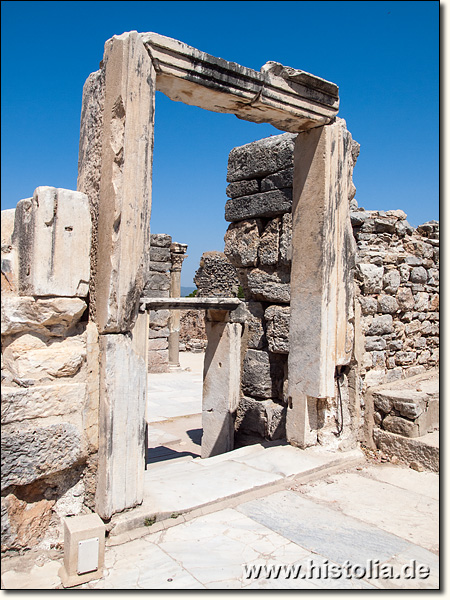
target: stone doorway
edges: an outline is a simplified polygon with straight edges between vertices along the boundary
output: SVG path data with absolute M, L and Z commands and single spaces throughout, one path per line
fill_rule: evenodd
M 244 120 L 270 123 L 280 130 L 299 134 L 296 141 L 293 202 L 293 246 L 291 301 L 293 316 L 290 328 L 288 442 L 303 447 L 313 442 L 309 436 L 317 427 L 317 407 L 321 397 L 334 395 L 335 366 L 348 364 L 351 341 L 349 322 L 353 317 L 347 260 L 352 253 L 347 233 L 348 223 L 349 152 L 344 122 L 334 122 L 339 103 L 337 86 L 313 75 L 270 61 L 257 72 L 206 54 L 179 42 L 154 33 L 142 34 L 133 31 L 108 40 L 100 70 L 88 77 L 83 97 L 78 188 L 90 197 L 93 222 L 94 251 L 91 258 L 90 317 L 99 331 L 100 371 L 100 430 L 96 511 L 104 518 L 142 502 L 143 481 L 136 473 L 143 473 L 143 431 L 145 390 L 135 382 L 146 375 L 145 345 L 148 317 L 138 310 L 147 271 L 146 254 L 149 244 L 154 106 L 155 90 L 163 91 L 169 98 L 216 112 L 231 113 Z M 204 380 L 219 415 L 222 401 L 228 414 L 237 394 L 234 368 L 223 369 L 224 360 L 237 362 L 236 344 L 242 323 L 224 318 L 221 307 L 211 307 L 211 348 L 216 348 L 209 367 L 222 376 Z M 112 379 L 107 375 L 127 363 L 135 375 L 133 381 Z M 217 430 L 227 432 L 230 426 L 225 418 Z M 124 419 L 130 424 L 128 435 L 123 435 Z M 208 406 L 204 414 L 213 414 Z

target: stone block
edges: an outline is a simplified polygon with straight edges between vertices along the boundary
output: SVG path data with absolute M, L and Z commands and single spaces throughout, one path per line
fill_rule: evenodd
M 166 327 L 168 324 L 170 316 L 170 310 L 160 309 L 162 310 L 149 310 L 149 325 L 151 328 L 156 327 Z
M 228 162 L 227 181 L 232 182 L 266 176 L 293 166 L 293 158 L 294 144 L 296 136 L 290 133 L 284 133 L 250 143 L 233 149 L 229 155 Z
M 249 301 L 244 303 L 236 309 L 230 313 L 230 321 L 240 323 L 247 326 L 247 330 L 246 343 L 248 348 L 257 349 L 261 349 L 267 346 L 267 342 L 264 324 L 264 306 L 259 302 Z
M 243 282 L 244 288 L 248 290 L 249 297 L 259 301 L 271 302 L 290 303 L 290 273 L 286 270 L 264 267 L 266 268 L 253 269 L 249 270 L 245 273 L 247 281 Z
M 150 274 L 146 283 L 143 290 L 143 296 L 145 297 L 148 290 L 153 290 L 166 291 L 170 289 L 170 275 L 165 273 L 154 273 Z
M 260 192 L 260 184 L 259 180 L 255 179 L 246 180 L 234 182 L 229 184 L 226 189 L 226 195 L 230 198 L 237 198 L 243 196 L 247 196 L 256 193 Z
M 361 296 L 360 295 L 358 299 L 361 307 L 362 315 L 366 316 L 367 315 L 374 315 L 377 311 L 377 301 L 375 298 L 368 296 L 369 297 Z
M 105 555 L 105 537 L 106 529 L 104 523 L 96 513 L 64 518 L 64 564 L 59 572 L 64 588 L 73 587 L 95 579 L 100 579 L 103 575 Z
M 93 225 L 97 238 L 92 259 L 93 270 L 90 297 L 91 314 L 101 333 L 130 332 L 138 316 L 138 303 L 147 277 L 149 260 L 152 158 L 154 113 L 155 70 L 141 37 L 137 32 L 129 32 L 112 38 L 106 42 L 104 55 L 99 74 L 91 79 L 98 82 L 97 86 L 85 85 L 81 123 L 78 189 L 88 195 L 93 213 Z
M 387 344 L 386 345 L 386 340 L 379 336 L 365 336 L 365 350 L 370 352 L 371 351 L 381 351 L 385 349 Z
M 164 273 L 170 270 L 171 264 L 171 262 L 159 262 L 150 260 L 149 265 L 149 273 L 156 272 L 160 273 Z
M 363 289 L 365 294 L 376 294 L 382 292 L 383 278 L 383 274 L 384 270 L 382 266 L 378 266 L 371 264 L 359 263 L 357 266 L 357 275 L 362 283 Z
M 271 354 L 265 351 L 249 349 L 246 354 L 243 367 L 242 388 L 245 395 L 263 399 L 283 399 L 284 362 L 279 355 Z
M 231 222 L 239 221 L 247 219 L 264 217 L 265 218 L 273 217 L 290 211 L 292 206 L 292 188 L 285 188 L 287 189 L 273 190 L 259 193 L 247 196 L 227 200 L 225 207 L 225 220 Z
M 277 265 L 279 258 L 280 225 L 280 218 L 276 218 L 269 221 L 261 234 L 258 252 L 258 256 L 260 265 Z
M 393 296 L 382 294 L 378 295 L 378 311 L 384 314 L 393 314 L 397 312 L 399 308 L 397 301 Z
M 6 496 L 1 498 L 2 510 L 2 552 L 8 550 L 21 550 L 33 548 L 40 542 L 47 532 L 51 519 L 54 500 L 41 499 L 35 502 L 28 502 L 18 498 L 12 493 Z M 4 574 L 1 575 L 3 580 Z
M 170 248 L 170 247 L 172 243 L 172 238 L 170 235 L 166 234 L 151 234 L 150 237 L 150 245 L 151 247 Z M 152 248 L 151 249 L 150 251 L 152 252 Z
M 149 255 L 150 261 L 163 263 L 171 261 L 170 247 L 163 247 L 151 246 Z
M 169 328 L 167 327 L 162 327 L 158 328 L 150 328 L 149 331 L 149 339 L 167 338 L 169 334 Z
M 80 298 L 58 298 L 38 299 L 26 296 L 5 296 L 2 302 L 1 311 L 1 335 L 10 335 L 28 332 L 42 333 L 47 336 L 64 336 L 79 320 L 87 308 L 85 301 Z
M 152 339 L 149 339 L 148 346 L 149 352 L 153 351 L 154 350 L 164 350 L 168 349 L 168 339 L 166 338 L 156 338 Z
M 91 221 L 88 197 L 83 193 L 52 187 L 37 187 L 32 198 L 19 201 L 16 209 L 13 242 L 18 252 L 18 287 L 20 295 L 37 296 L 73 296 L 86 297 L 89 290 L 91 233 Z
M 205 355 L 203 385 L 202 408 L 202 418 L 203 432 L 201 450 L 202 459 L 232 450 L 234 446 L 234 421 L 239 400 L 239 396 L 241 376 L 240 361 L 242 325 L 238 323 L 219 322 L 206 320 L 206 329 L 208 343 Z
M 428 275 L 426 269 L 425 269 L 421 266 L 416 266 L 418 267 L 413 267 L 411 270 L 410 277 L 410 281 L 414 283 L 421 284 L 426 283 L 428 278 Z
M 293 184 L 293 180 L 294 168 L 292 167 L 269 175 L 262 179 L 261 184 L 261 191 L 266 191 L 276 189 L 291 188 Z
M 108 334 L 99 336 L 100 354 L 100 391 L 99 424 L 98 477 L 95 502 L 96 512 L 104 518 L 109 518 L 114 513 L 134 506 L 143 501 L 143 480 L 145 461 L 144 437 L 147 388 L 148 320 L 147 313 L 139 313 L 135 326 L 131 334 Z
M 168 371 L 169 361 L 169 353 L 168 348 L 164 350 L 149 350 L 148 357 L 148 373 L 163 373 Z
M 410 438 L 417 437 L 419 436 L 419 430 L 418 425 L 413 422 L 403 418 L 389 415 L 383 420 L 382 425 L 383 429 L 390 432 Z
M 258 250 L 260 239 L 260 231 L 262 227 L 261 221 L 256 219 L 252 219 L 230 224 L 224 238 L 225 244 L 224 252 L 231 264 L 236 267 L 243 267 L 256 266 L 258 258 Z
M 236 434 L 256 434 L 268 440 L 284 439 L 286 435 L 286 406 L 271 400 L 256 400 L 252 398 L 244 397 L 239 402 L 235 424 Z
M 83 336 L 75 336 L 67 338 L 61 340 L 57 339 L 52 343 L 47 344 L 39 335 L 24 334 L 13 341 L 5 348 L 3 356 L 5 365 L 19 379 L 28 379 L 44 383 L 58 378 L 75 377 L 85 363 L 86 359 L 86 342 Z
M 391 315 L 376 315 L 373 319 L 367 331 L 367 335 L 372 336 L 377 336 L 389 334 L 393 333 L 394 330 L 393 325 L 393 319 Z
M 62 422 L 57 424 L 24 428 L 17 425 L 3 428 L 1 443 L 2 463 L 2 490 L 12 485 L 26 485 L 44 477 L 62 471 L 82 462 L 86 457 L 79 428 L 70 423 Z
M 25 421 L 31 419 L 46 417 L 62 416 L 72 414 L 80 414 L 84 411 L 87 395 L 87 383 L 56 383 L 52 385 L 38 386 L 31 386 L 27 388 L 2 386 L 1 420 L 3 424 Z
M 289 354 L 289 336 L 290 314 L 290 307 L 275 306 L 271 306 L 265 310 L 265 316 L 267 327 L 267 336 L 269 351 L 274 353 Z
M 17 294 L 18 290 L 17 284 L 18 268 L 18 262 L 17 249 L 13 243 L 12 238 L 14 227 L 15 213 L 15 209 L 8 209 L 1 211 L 1 290 L 4 295 L 11 293 Z

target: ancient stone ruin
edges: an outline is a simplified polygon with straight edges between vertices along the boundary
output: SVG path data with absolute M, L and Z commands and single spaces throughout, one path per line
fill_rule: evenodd
M 357 207 L 352 175 L 359 149 L 338 114 L 338 86 L 305 72 L 270 61 L 257 72 L 204 53 L 159 34 L 130 32 L 108 39 L 99 70 L 89 75 L 83 90 L 77 191 L 40 187 L 13 210 L 2 212 L 2 549 L 19 551 L 38 545 L 59 547 L 64 516 L 95 512 L 107 523 L 118 513 L 141 504 L 144 491 L 147 371 L 178 362 L 180 310 L 205 310 L 207 344 L 204 369 L 202 457 L 212 456 L 258 437 L 304 447 L 319 444 L 337 451 L 360 443 L 397 444 L 436 427 L 438 403 L 425 385 L 414 402 L 406 402 L 400 392 L 372 387 L 399 384 L 437 367 L 439 340 L 439 224 L 433 221 L 415 229 L 409 226 L 402 211 L 374 212 Z M 196 298 L 180 298 L 180 270 L 186 247 L 163 235 L 150 235 L 155 90 L 172 99 L 258 123 L 270 123 L 283 133 L 230 151 L 225 218 L 231 223 L 225 235 L 225 255 L 205 254 L 197 277 L 204 291 Z M 245 299 L 236 298 L 241 285 Z

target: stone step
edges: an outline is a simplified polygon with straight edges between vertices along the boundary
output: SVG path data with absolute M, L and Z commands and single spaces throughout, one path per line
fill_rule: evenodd
M 343 452 L 328 452 L 318 447 L 308 448 L 304 450 L 288 445 L 259 444 L 238 449 L 219 456 L 203 459 L 196 459 L 183 463 L 169 461 L 152 466 L 145 472 L 144 489 L 144 500 L 141 506 L 112 518 L 109 536 L 120 535 L 135 529 L 142 529 L 142 535 L 154 531 L 143 525 L 173 519 L 200 510 L 209 512 L 216 509 L 226 501 L 232 501 L 249 493 L 264 494 L 270 488 L 283 487 L 294 480 L 303 483 L 365 462 L 364 455 L 360 449 L 356 449 Z
M 409 438 L 377 428 L 374 431 L 374 440 L 377 447 L 390 457 L 396 456 L 401 463 L 410 465 L 416 463 L 423 468 L 435 472 L 439 472 L 439 430 L 416 438 Z
M 410 438 L 418 438 L 439 428 L 439 373 L 436 369 L 410 378 L 375 387 L 369 389 L 368 394 L 372 399 L 374 408 L 379 414 L 378 420 L 382 419 L 381 428 L 391 433 Z

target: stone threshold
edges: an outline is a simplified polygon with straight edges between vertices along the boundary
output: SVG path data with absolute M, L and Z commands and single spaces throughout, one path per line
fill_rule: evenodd
M 174 526 L 198 516 L 235 506 L 239 504 L 286 488 L 293 483 L 306 483 L 365 463 L 365 456 L 359 448 L 343 452 L 331 452 L 319 447 L 301 449 L 285 444 L 271 442 L 240 448 L 224 454 L 205 459 L 181 459 L 151 465 L 145 473 L 144 498 L 142 505 L 114 516 L 107 527 L 108 531 L 107 546 L 113 546 Z

